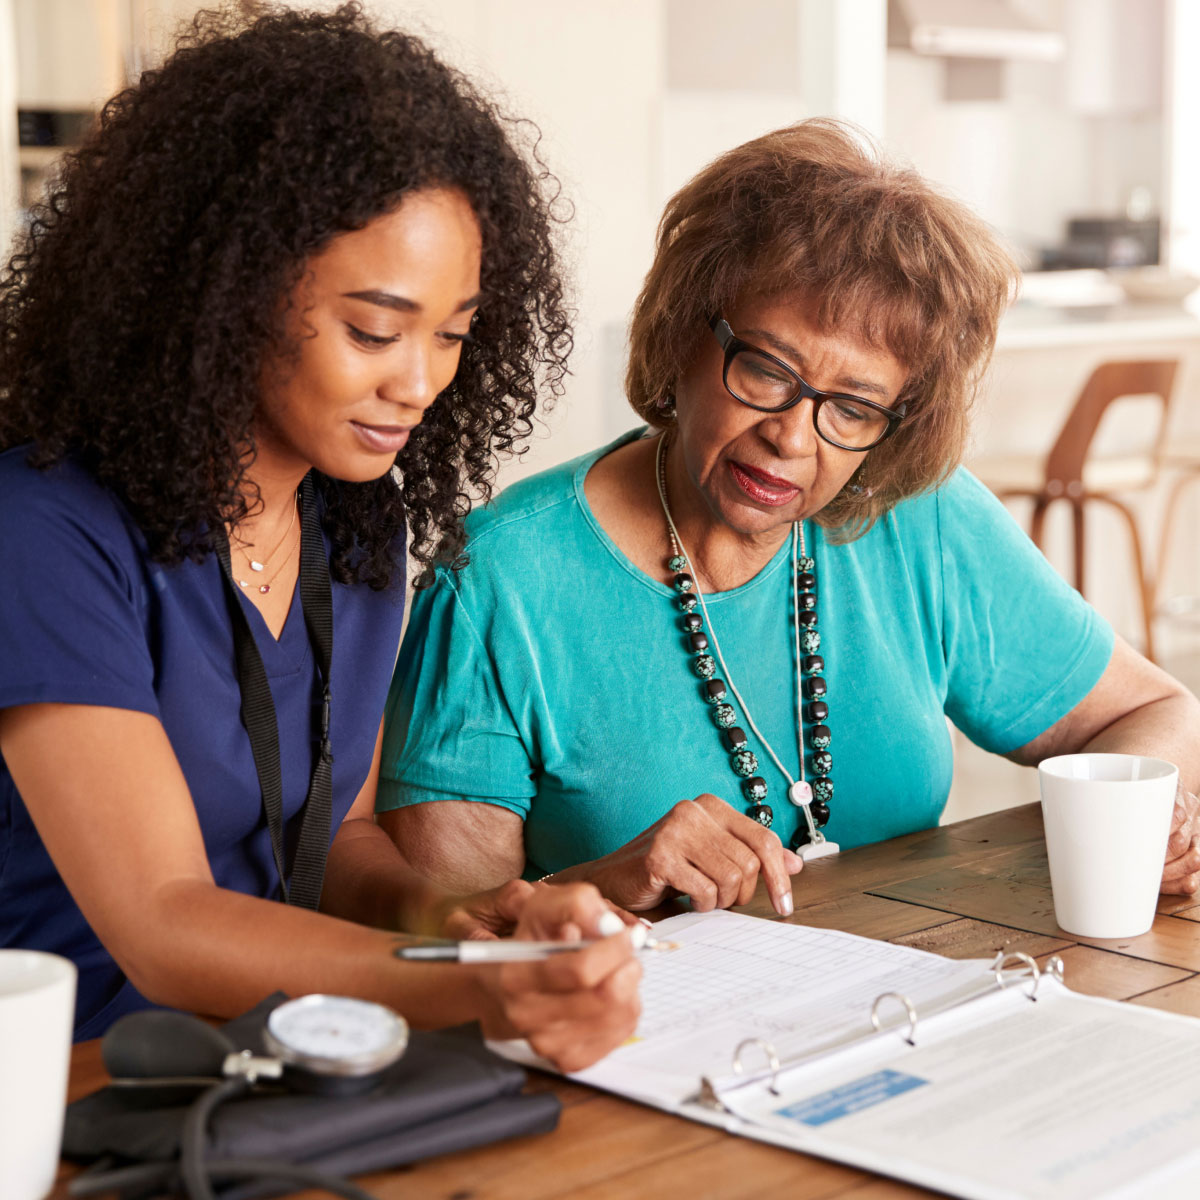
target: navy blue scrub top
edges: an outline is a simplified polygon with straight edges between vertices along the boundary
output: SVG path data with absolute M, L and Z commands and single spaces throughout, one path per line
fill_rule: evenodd
M 242 723 L 231 626 L 217 556 L 167 569 L 148 560 L 144 538 L 124 506 L 77 464 L 65 462 L 44 472 L 29 467 L 22 447 L 0 454 L 0 708 L 46 701 L 103 706 L 147 712 L 162 721 L 190 788 L 216 884 L 258 897 L 276 897 L 278 883 L 248 736 Z M 51 951 L 73 960 L 79 968 L 75 1039 L 98 1037 L 118 1016 L 148 1005 L 97 939 L 60 878 L 0 757 L 0 946 Z M 333 583 L 334 651 L 331 667 L 334 831 L 367 778 L 401 629 L 404 604 L 403 581 L 387 590 Z M 243 598 L 270 684 L 277 715 L 289 862 L 313 765 L 313 707 L 320 693 L 297 587 L 281 638 L 276 642 L 256 608 Z

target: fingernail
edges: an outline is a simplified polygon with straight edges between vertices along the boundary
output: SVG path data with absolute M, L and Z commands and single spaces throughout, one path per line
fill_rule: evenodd
M 620 933 L 625 929 L 625 924 L 617 914 L 611 911 L 607 911 L 600 918 L 597 925 L 598 932 L 605 937 Z
M 639 950 L 644 947 L 649 937 L 649 929 L 645 926 L 640 924 L 629 927 L 630 939 L 634 949 Z
M 781 895 L 777 902 L 777 910 L 785 917 L 792 915 L 794 908 L 792 896 L 789 892 Z

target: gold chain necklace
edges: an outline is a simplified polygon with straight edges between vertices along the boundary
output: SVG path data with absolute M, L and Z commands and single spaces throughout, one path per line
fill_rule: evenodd
M 239 543 L 239 551 L 245 555 L 252 571 L 259 573 L 263 572 L 266 566 L 277 554 L 293 530 L 298 506 L 299 492 L 297 491 L 292 508 L 292 515 L 284 534 L 271 552 L 261 562 L 248 555 Z M 290 551 L 283 561 L 265 581 L 253 584 L 261 594 L 266 594 L 270 592 L 271 585 L 291 558 Z M 240 588 L 248 589 L 252 582 L 238 578 L 237 582 Z

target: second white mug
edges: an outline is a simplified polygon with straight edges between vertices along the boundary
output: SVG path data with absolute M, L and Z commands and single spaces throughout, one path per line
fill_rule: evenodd
M 1178 768 L 1164 760 L 1133 755 L 1083 753 L 1046 759 L 1038 767 L 1056 921 L 1063 930 L 1081 936 L 1100 938 L 1133 937 L 1148 931 L 1154 919 L 1178 781 Z

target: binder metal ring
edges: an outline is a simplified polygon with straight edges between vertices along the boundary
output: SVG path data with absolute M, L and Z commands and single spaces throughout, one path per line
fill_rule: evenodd
M 909 1030 L 905 1039 L 911 1047 L 916 1045 L 915 1039 L 918 1023 L 918 1017 L 916 1009 L 907 996 L 897 992 L 889 992 L 878 995 L 872 1006 L 870 1017 L 873 1028 L 877 1032 L 883 1032 L 883 1026 L 879 1016 L 879 1008 L 884 1000 L 895 1000 L 902 1004 L 907 1014 L 909 1022 Z
M 749 1047 L 759 1047 L 766 1056 L 769 1067 L 772 1073 L 768 1091 L 775 1095 L 779 1094 L 777 1086 L 778 1077 L 781 1067 L 775 1048 L 770 1042 L 760 1038 L 748 1038 L 739 1043 L 734 1053 L 732 1065 L 734 1073 L 740 1076 L 746 1072 L 742 1062 L 743 1051 Z
M 1040 971 L 1037 963 L 1030 955 L 1015 950 L 1014 952 L 999 952 L 993 965 L 993 973 L 998 987 L 1003 988 L 1008 986 L 1004 976 L 1004 971 L 1007 963 L 1011 960 L 1016 959 L 1028 968 L 1030 981 L 1032 985 L 1027 994 L 1029 1000 L 1036 1000 L 1040 977 Z

